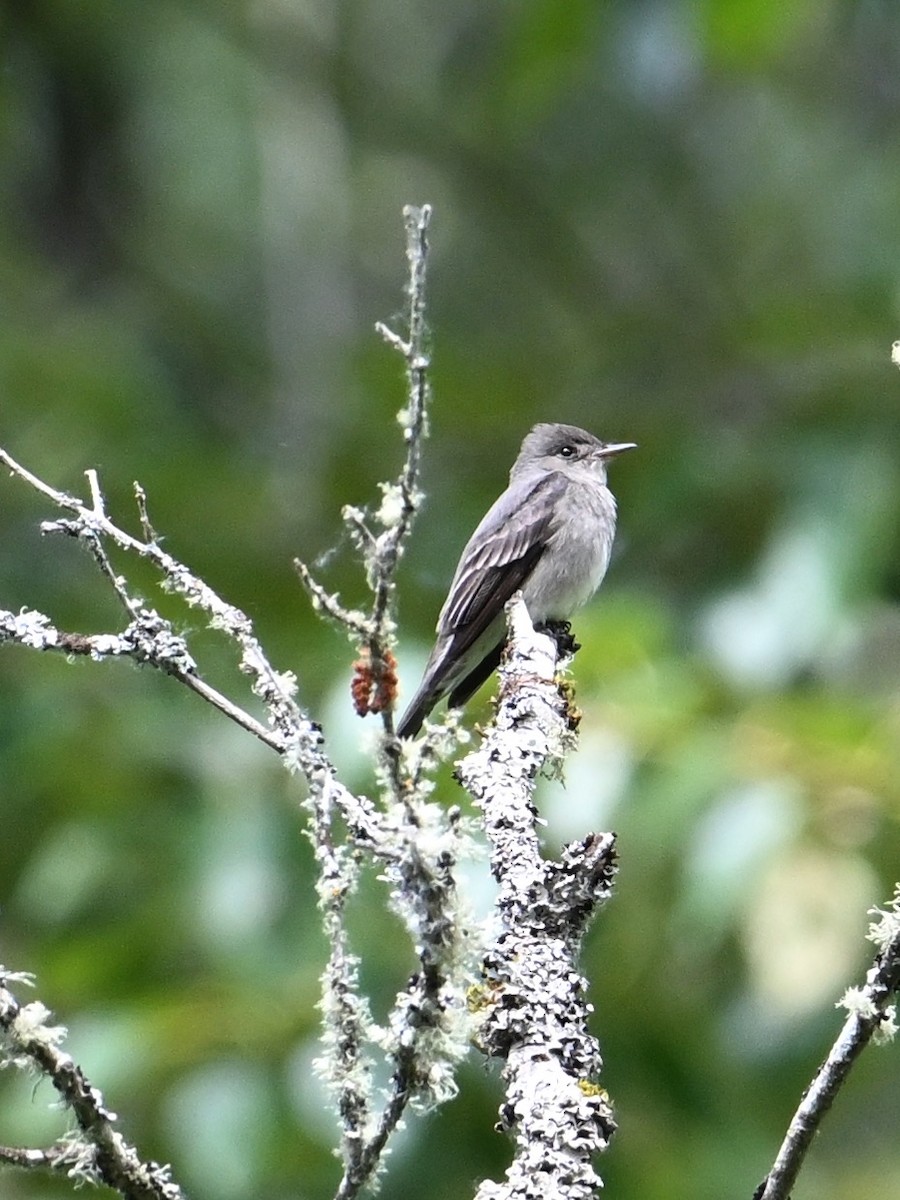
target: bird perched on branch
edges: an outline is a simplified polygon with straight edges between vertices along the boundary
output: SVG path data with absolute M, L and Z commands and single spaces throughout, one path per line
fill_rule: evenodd
M 510 474 L 510 484 L 488 511 L 465 546 L 437 624 L 437 640 L 429 658 L 421 685 L 396 728 L 399 738 L 414 737 L 435 705 L 446 695 L 451 708 L 463 705 L 499 664 L 506 637 L 504 604 L 520 589 L 535 626 L 564 622 L 595 593 L 606 573 L 615 532 L 616 503 L 606 484 L 608 460 L 636 446 L 632 443 L 606 443 L 574 425 L 536 424 L 525 438 Z

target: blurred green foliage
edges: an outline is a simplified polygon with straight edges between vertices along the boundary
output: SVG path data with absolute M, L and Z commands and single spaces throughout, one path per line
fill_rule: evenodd
M 621 514 L 616 559 L 599 600 L 577 621 L 582 743 L 562 784 L 543 785 L 548 845 L 607 826 L 621 835 L 618 895 L 591 931 L 585 961 L 621 1130 L 600 1166 L 610 1196 L 701 1200 L 753 1193 L 804 1085 L 840 1024 L 833 1003 L 866 965 L 866 909 L 887 899 L 900 872 L 899 382 L 888 352 L 900 324 L 900 16 L 891 0 L 641 0 L 424 3 L 21 0 L 0 12 L 0 443 L 54 485 L 83 492 L 82 470 L 97 466 L 113 515 L 136 528 L 130 484 L 139 478 L 169 548 L 251 615 L 276 665 L 294 670 L 352 785 L 372 789 L 347 691 L 352 648 L 312 617 L 289 563 L 341 546 L 319 574 L 354 603 L 363 599 L 362 575 L 341 541 L 340 504 L 371 502 L 400 463 L 401 368 L 372 329 L 401 310 L 403 203 L 433 203 L 434 419 L 424 467 L 428 500 L 402 568 L 402 668 L 411 687 L 460 546 L 503 482 L 522 435 L 536 419 L 574 420 L 603 436 L 641 444 L 612 474 Z M 71 1029 L 70 1045 L 144 1154 L 169 1162 L 195 1200 L 330 1196 L 337 1177 L 331 1122 L 312 1077 L 322 947 L 297 791 L 270 754 L 169 681 L 124 665 L 68 664 L 9 648 L 0 657 L 0 961 L 38 974 L 40 996 Z M 900 1191 L 896 1048 L 870 1052 L 836 1105 L 794 1197 L 849 1200 Z M 15 480 L 0 495 L 0 605 L 42 607 L 70 629 L 106 630 L 121 622 L 113 600 L 80 547 L 38 537 L 47 508 Z M 490 1130 L 500 1089 L 473 1059 L 458 1100 L 399 1139 L 381 1195 L 456 1200 L 505 1162 L 507 1144 Z M 367 952 L 365 979 L 382 1014 L 412 961 L 373 879 L 353 915 Z M 0 1140 L 40 1143 L 60 1128 L 47 1085 L 4 1077 Z M 194 643 L 210 676 L 239 690 L 228 647 L 200 630 Z M 70 1196 L 67 1184 L 5 1173 L 8 1200 Z M 179 612 L 140 564 L 119 562 L 155 604 Z

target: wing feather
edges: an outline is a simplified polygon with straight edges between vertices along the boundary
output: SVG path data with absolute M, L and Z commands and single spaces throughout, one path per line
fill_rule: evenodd
M 438 621 L 438 633 L 442 636 L 453 635 L 453 656 L 465 651 L 495 621 L 514 592 L 523 586 L 546 548 L 553 531 L 555 504 L 565 486 L 565 479 L 555 473 L 512 485 L 492 506 L 464 549 L 445 604 Z

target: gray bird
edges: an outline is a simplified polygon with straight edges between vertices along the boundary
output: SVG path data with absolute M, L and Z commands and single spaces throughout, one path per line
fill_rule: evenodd
M 607 444 L 577 426 L 547 423 L 534 426 L 524 440 L 510 474 L 509 486 L 488 511 L 464 548 L 437 624 L 437 639 L 426 666 L 422 683 L 397 727 L 399 738 L 415 737 L 432 708 L 446 695 L 450 707 L 462 706 L 499 664 L 506 638 L 505 603 L 520 589 L 534 625 L 564 622 L 595 593 L 606 573 L 615 532 L 616 503 L 606 484 L 607 461 L 636 445 L 632 443 Z

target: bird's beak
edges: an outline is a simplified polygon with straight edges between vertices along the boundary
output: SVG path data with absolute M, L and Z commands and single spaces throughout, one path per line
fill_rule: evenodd
M 603 460 L 609 459 L 631 449 L 637 448 L 637 443 L 621 443 L 619 444 L 606 444 L 595 452 L 595 456 Z

